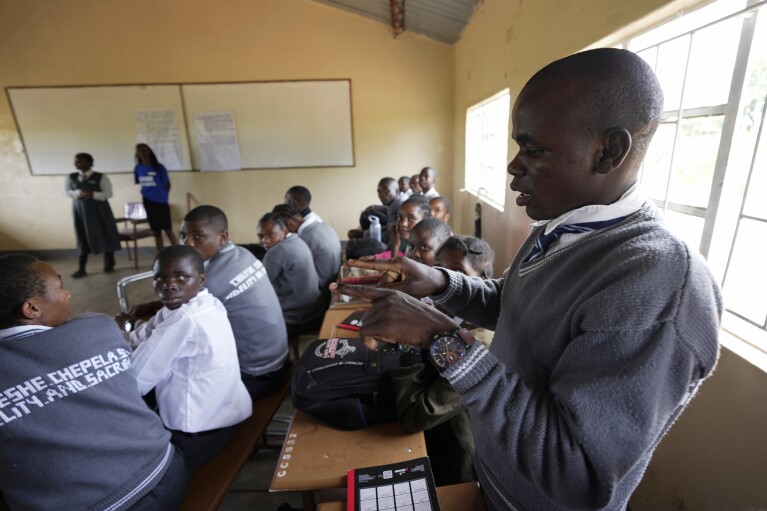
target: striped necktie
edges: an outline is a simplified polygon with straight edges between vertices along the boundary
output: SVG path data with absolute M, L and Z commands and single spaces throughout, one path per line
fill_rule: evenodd
M 543 256 L 554 241 L 558 239 L 563 233 L 584 233 L 596 231 L 615 224 L 627 218 L 629 215 L 604 221 L 587 222 L 563 225 L 556 227 L 553 231 L 548 234 L 542 233 L 536 241 L 528 256 L 525 260 L 525 262 L 533 261 Z

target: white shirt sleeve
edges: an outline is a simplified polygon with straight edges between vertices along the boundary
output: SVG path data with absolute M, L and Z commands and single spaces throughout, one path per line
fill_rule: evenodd
M 144 395 L 171 375 L 173 366 L 183 354 L 187 347 L 188 339 L 193 338 L 196 327 L 193 320 L 181 312 L 174 314 L 172 312 L 158 322 L 157 315 L 138 329 L 131 337 L 130 343 L 138 346 L 133 353 L 132 364 L 140 393 Z
M 98 200 L 105 201 L 112 197 L 113 193 L 111 182 L 106 174 L 102 174 L 100 182 L 101 191 L 99 192 L 93 191 L 93 199 Z

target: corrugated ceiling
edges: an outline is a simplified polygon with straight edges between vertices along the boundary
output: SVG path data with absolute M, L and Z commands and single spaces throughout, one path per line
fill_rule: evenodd
M 476 7 L 483 0 L 405 0 L 405 31 L 411 32 L 423 35 L 445 43 L 452 44 L 457 41 Z M 389 0 L 313 0 L 321 3 L 363 16 L 378 21 L 387 25 L 391 26 L 390 4 Z

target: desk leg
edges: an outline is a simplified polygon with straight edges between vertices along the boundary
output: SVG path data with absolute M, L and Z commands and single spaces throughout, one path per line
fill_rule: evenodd
M 303 491 L 303 501 L 304 511 L 315 511 L 315 506 L 314 499 L 312 491 Z

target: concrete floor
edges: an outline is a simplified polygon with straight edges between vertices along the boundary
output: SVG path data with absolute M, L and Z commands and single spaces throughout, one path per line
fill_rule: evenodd
M 139 259 L 139 270 L 134 269 L 133 262 L 128 261 L 126 250 L 116 253 L 117 264 L 115 273 L 107 274 L 101 272 L 103 264 L 101 256 L 92 256 L 87 267 L 88 274 L 85 278 L 74 279 L 69 275 L 77 269 L 77 256 L 49 256 L 41 253 L 40 258 L 52 265 L 57 272 L 61 274 L 65 289 L 72 292 L 70 317 L 75 317 L 85 312 L 100 312 L 112 316 L 119 312 L 119 304 L 116 292 L 116 283 L 122 278 L 150 270 L 153 254 L 149 253 L 141 253 Z M 260 446 L 243 468 L 220 508 L 221 511 L 276 511 L 284 502 L 297 509 L 302 508 L 302 497 L 300 493 L 269 493 L 268 491 L 282 442 L 280 438 L 270 438 L 267 446 Z M 131 305 L 156 299 L 150 281 L 147 279 L 131 284 L 127 289 Z M 290 416 L 292 412 L 292 404 L 288 396 L 278 413 Z M 279 428 L 286 429 L 286 425 L 274 423 L 275 429 Z

